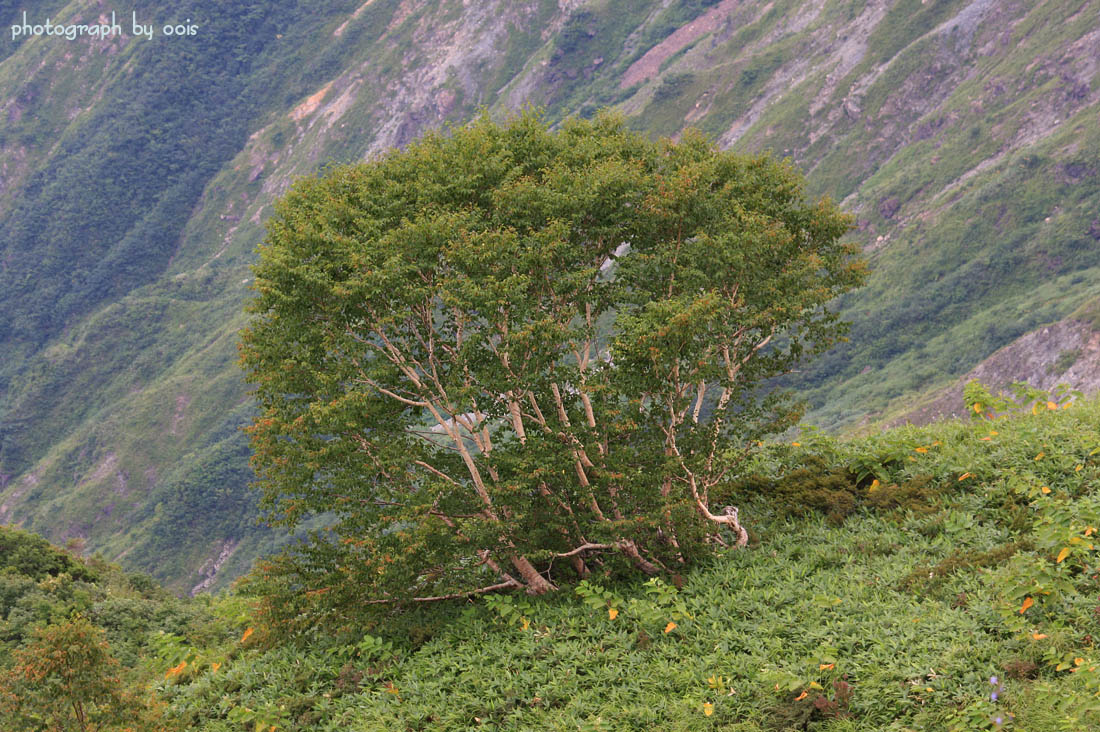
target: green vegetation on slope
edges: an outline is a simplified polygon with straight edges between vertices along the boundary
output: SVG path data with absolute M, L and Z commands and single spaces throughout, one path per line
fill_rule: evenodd
M 310 616 L 311 595 L 303 597 L 293 619 L 266 594 L 274 578 L 259 573 L 237 594 L 181 602 L 103 563 L 84 563 L 28 535 L 2 528 L 0 674 L 15 658 L 11 652 L 69 628 L 69 614 L 78 610 L 103 632 L 126 677 L 156 692 L 135 702 L 159 714 L 162 728 L 214 732 L 405 729 L 612 730 L 902 730 L 906 729 L 1070 731 L 1100 725 L 1100 631 L 1095 610 L 1100 528 L 1100 402 L 1035 401 L 1016 411 L 977 389 L 967 391 L 972 413 L 1008 410 L 1004 417 L 899 429 L 843 443 L 810 429 L 792 443 L 762 447 L 725 488 L 728 499 L 741 501 L 753 536 L 748 548 L 719 551 L 699 569 L 640 581 L 618 582 L 600 576 L 540 598 L 501 593 L 470 602 L 404 606 L 327 625 Z
M 442 607 L 411 607 L 339 628 L 287 638 L 277 626 L 265 626 L 265 641 L 215 672 L 198 667 L 163 686 L 171 708 L 191 730 L 237 730 L 234 720 L 262 719 L 289 731 L 320 729 L 556 729 L 785 730 L 987 729 L 1078 730 L 1100 722 L 1097 638 L 1095 541 L 1100 524 L 1100 402 L 1052 410 L 1041 401 L 1039 414 L 894 430 L 873 438 L 841 443 L 811 430 L 791 445 L 768 446 L 754 457 L 745 478 L 728 486 L 730 499 L 752 500 L 743 511 L 754 533 L 748 549 L 720 551 L 707 566 L 686 574 L 626 584 L 594 578 L 575 588 L 532 600 L 510 594 Z

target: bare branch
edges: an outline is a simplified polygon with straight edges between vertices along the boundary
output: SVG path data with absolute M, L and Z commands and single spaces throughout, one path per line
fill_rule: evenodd
M 415 597 L 405 600 L 400 598 L 371 600 L 363 601 L 363 604 L 369 605 L 382 604 L 390 604 L 408 601 L 417 602 L 434 602 L 446 600 L 467 598 L 476 595 L 507 589 L 515 589 L 522 588 L 523 585 L 514 580 L 510 582 L 504 582 L 489 586 L 467 591 L 445 595 L 426 597 Z
M 586 551 L 615 549 L 620 548 L 620 543 L 610 544 L 604 544 L 587 543 L 568 552 L 554 554 L 555 557 L 565 558 L 574 556 Z
M 697 387 L 697 396 L 695 405 L 692 414 L 692 419 L 694 423 L 698 424 L 700 411 L 703 403 L 706 389 L 706 385 L 704 381 L 699 381 Z

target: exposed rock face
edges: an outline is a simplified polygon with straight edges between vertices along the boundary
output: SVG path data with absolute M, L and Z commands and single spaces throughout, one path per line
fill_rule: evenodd
M 190 595 L 194 596 L 201 592 L 206 590 L 213 584 L 217 577 L 219 571 L 237 548 L 237 542 L 230 541 L 226 541 L 222 543 L 220 551 L 216 558 L 212 558 L 205 563 L 199 568 L 198 573 L 205 578 L 193 587 L 191 588 Z
M 893 421 L 893 425 L 905 423 L 920 424 L 964 414 L 963 387 L 975 379 L 997 391 L 1015 382 L 1025 382 L 1034 387 L 1049 391 L 1062 384 L 1088 394 L 1100 392 L 1100 332 L 1094 331 L 1091 324 L 1078 320 L 1068 319 L 1041 328 L 1025 335 L 994 353 L 962 377 L 951 387 L 932 396 L 929 402 L 898 420 Z

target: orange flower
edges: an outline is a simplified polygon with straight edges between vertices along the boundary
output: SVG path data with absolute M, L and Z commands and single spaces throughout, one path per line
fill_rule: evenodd
M 1042 486 L 1040 489 L 1043 494 L 1048 494 L 1052 493 L 1050 488 L 1046 486 Z
M 1033 633 L 1032 636 L 1033 639 L 1038 640 L 1044 639 L 1048 637 L 1048 635 L 1043 633 Z
M 1056 563 L 1060 563 L 1069 555 L 1070 551 L 1069 547 L 1064 547 L 1058 554 L 1056 559 Z
M 1029 596 L 1025 598 L 1019 611 L 1020 614 L 1023 614 L 1029 608 L 1034 604 L 1033 598 Z
M 794 700 L 796 701 L 800 701 L 808 696 L 808 692 L 804 689 L 801 694 Z
M 176 666 L 168 670 L 165 675 L 165 678 L 170 678 L 180 673 L 185 668 L 187 664 L 186 660 L 182 661 Z
M 713 703 L 707 702 L 703 704 L 704 715 L 709 717 L 713 714 L 713 710 L 714 706 Z
M 244 632 L 240 640 L 242 644 L 253 634 L 254 630 L 251 626 L 244 631 Z
M 619 611 L 617 609 L 613 608 L 609 608 L 608 612 L 610 620 L 614 620 L 617 616 Z
M 820 664 L 819 669 L 819 670 L 823 670 L 832 669 L 835 667 L 835 663 L 831 663 L 827 664 Z
M 670 632 L 677 627 L 679 627 L 673 622 L 669 622 L 666 626 L 664 630 L 666 634 Z
M 916 450 L 915 451 L 923 454 L 928 452 L 928 448 L 924 447 L 918 447 L 914 449 Z
M 217 672 L 221 665 L 221 663 L 214 662 L 212 663 L 211 664 L 211 671 L 213 672 Z
M 960 482 L 968 478 L 973 477 L 973 473 L 967 472 L 958 478 L 959 483 Z

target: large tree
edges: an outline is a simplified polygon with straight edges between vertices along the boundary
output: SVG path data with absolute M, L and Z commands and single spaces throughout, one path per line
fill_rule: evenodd
M 515 586 L 536 594 L 553 588 L 561 566 L 585 576 L 593 564 L 618 556 L 646 573 L 690 561 L 711 541 L 745 544 L 736 508 L 711 506 L 710 496 L 760 436 L 789 425 L 798 415 L 760 385 L 840 338 L 844 327 L 824 305 L 861 282 L 863 266 L 841 240 L 851 221 L 828 201 L 806 202 L 800 176 L 787 162 L 720 151 L 698 134 L 653 143 L 608 115 L 591 122 L 570 119 L 553 133 L 532 113 L 501 126 L 483 118 L 448 135 L 434 134 L 374 162 L 329 170 L 323 177 L 299 181 L 278 205 L 256 268 L 254 319 L 242 336 L 242 361 L 262 410 L 251 428 L 255 467 L 272 517 L 291 527 L 310 515 L 325 515 L 330 528 L 299 548 L 292 563 L 300 587 L 358 603 L 441 597 Z

